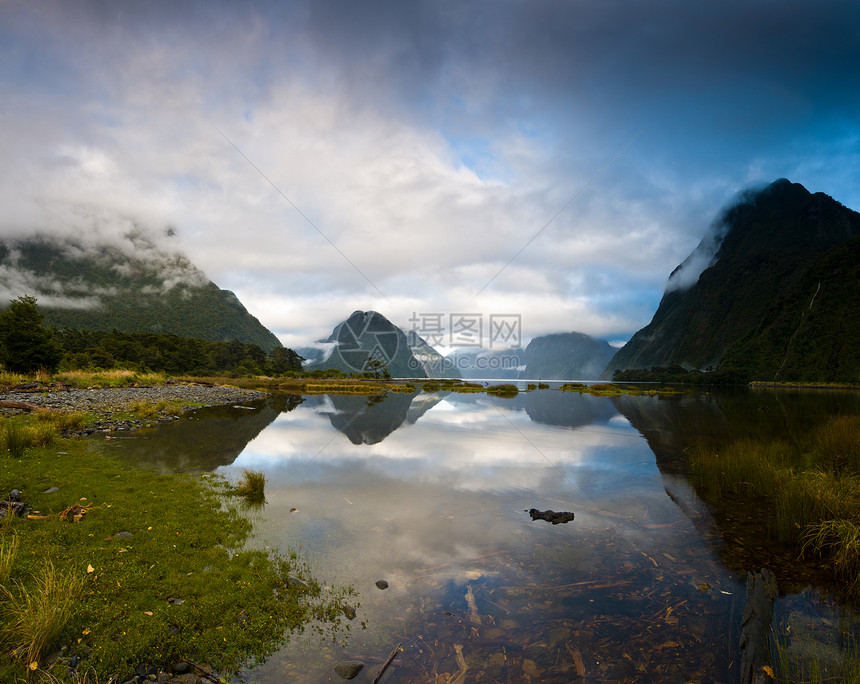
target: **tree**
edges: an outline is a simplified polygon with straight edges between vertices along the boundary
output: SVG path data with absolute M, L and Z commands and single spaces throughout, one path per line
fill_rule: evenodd
M 0 314 L 0 358 L 8 371 L 22 373 L 29 373 L 43 369 L 53 373 L 63 356 L 62 348 L 54 341 L 52 331 L 42 326 L 43 316 L 36 307 L 36 298 L 32 296 L 22 296 L 10 301 L 8 308 Z

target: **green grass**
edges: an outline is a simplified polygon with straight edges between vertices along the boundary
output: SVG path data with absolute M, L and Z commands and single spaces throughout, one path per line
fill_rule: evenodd
M 6 592 L 0 597 L 0 640 L 20 649 L 38 621 L 9 617 L 37 614 L 40 595 L 54 597 L 45 605 L 61 603 L 52 587 L 65 580 L 82 583 L 79 596 L 58 635 L 45 629 L 46 640 L 37 650 L 87 656 L 84 665 L 97 681 L 126 681 L 139 664 L 167 665 L 182 659 L 209 663 L 215 671 L 228 674 L 264 658 L 278 648 L 292 631 L 312 627 L 333 636 L 347 624 L 342 616 L 342 602 L 353 595 L 350 588 L 323 589 L 297 554 L 278 555 L 244 549 L 252 523 L 224 497 L 232 490 L 222 479 L 151 473 L 121 463 L 111 454 L 84 440 L 60 440 L 52 447 L 29 447 L 22 458 L 0 458 L 0 490 L 19 489 L 28 504 L 45 519 L 10 518 L 0 524 L 0 572 L 7 556 Z M 0 682 L 27 676 L 25 659 L 11 661 L 0 655 Z M 60 520 L 59 513 L 71 505 L 85 506 L 87 512 L 78 523 Z M 302 578 L 310 588 L 291 586 L 290 575 Z M 60 489 L 55 494 L 44 493 L 50 486 Z
M 513 384 L 501 384 L 499 385 L 493 385 L 486 388 L 486 393 L 505 397 L 513 397 L 518 395 L 519 391 L 518 387 Z
M 590 394 L 596 396 L 603 396 L 612 397 L 624 395 L 671 396 L 679 394 L 679 390 L 669 386 L 655 387 L 651 385 L 642 386 L 633 384 L 603 383 L 588 385 L 581 383 L 565 383 L 557 389 L 564 391 L 577 392 L 581 394 Z
M 76 604 L 83 590 L 84 580 L 82 575 L 57 569 L 49 559 L 38 571 L 31 582 L 15 581 L 13 588 L 4 587 L 2 611 L 3 618 L 0 639 L 15 659 L 28 669 L 35 669 L 55 643 L 72 618 Z
M 0 591 L 5 591 L 10 580 L 17 556 L 18 544 L 18 539 L 16 534 L 4 533 L 0 538 Z
M 836 574 L 847 594 L 857 597 L 860 593 L 860 458 L 860 416 L 845 416 L 832 419 L 800 442 L 742 440 L 734 442 L 718 452 L 700 447 L 691 450 L 689 463 L 691 480 L 705 500 L 718 501 L 730 496 L 766 504 L 770 533 L 782 543 L 795 545 L 801 553 L 830 559 Z

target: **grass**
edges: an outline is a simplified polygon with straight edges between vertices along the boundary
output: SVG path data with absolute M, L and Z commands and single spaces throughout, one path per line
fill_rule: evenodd
M 17 556 L 18 544 L 18 538 L 16 534 L 5 533 L 0 538 L 0 590 L 5 591 L 10 580 Z
M 774 630 L 771 635 L 773 659 L 773 681 L 783 684 L 825 684 L 831 682 L 843 682 L 847 684 L 860 684 L 860 650 L 855 638 L 840 627 L 825 635 L 816 635 L 799 620 L 793 620 L 792 624 Z
M 0 417 L 0 450 L 8 452 L 12 457 L 19 458 L 25 455 L 27 450 L 36 447 L 47 447 L 53 445 L 55 441 L 65 430 L 76 430 L 88 422 L 88 416 L 80 412 L 68 413 L 46 410 L 40 410 L 27 417 L 21 416 Z
M 513 397 L 519 395 L 519 390 L 517 386 L 513 384 L 500 384 L 498 385 L 493 385 L 486 388 L 487 395 L 488 394 L 505 397 Z
M 860 597 L 860 458 L 860 416 L 835 417 L 800 442 L 743 440 L 734 442 L 718 453 L 706 448 L 695 448 L 690 455 L 690 476 L 704 499 L 718 501 L 729 495 L 744 500 L 767 502 L 770 534 L 782 543 L 795 545 L 801 554 L 819 556 L 830 560 L 838 579 L 849 596 Z
M 65 371 L 52 374 L 41 372 L 25 375 L 0 370 L 0 387 L 8 387 L 18 385 L 35 383 L 47 386 L 51 383 L 68 385 L 80 388 L 85 388 L 93 386 L 106 387 L 115 387 L 139 385 L 151 385 L 164 382 L 167 378 L 166 373 L 138 373 L 127 370 L 109 370 L 105 371 Z
M 38 423 L 31 425 L 23 423 L 20 419 L 13 418 L 3 420 L 0 432 L 0 446 L 13 457 L 18 458 L 22 457 L 29 448 L 50 446 L 54 441 L 57 435 L 57 428 L 51 423 Z
M 30 584 L 17 581 L 13 589 L 4 586 L 5 599 L 2 606 L 3 626 L 0 638 L 11 653 L 29 669 L 36 669 L 44 657 L 53 646 L 71 619 L 78 599 L 83 591 L 84 580 L 82 575 L 58 570 L 49 559 Z
M 255 505 L 261 505 L 266 503 L 265 494 L 266 477 L 262 472 L 244 469 L 241 477 L 236 487 L 235 491 L 236 495 L 243 497 L 247 503 Z
M 262 659 L 278 648 L 292 631 L 310 627 L 333 636 L 346 626 L 341 605 L 356 600 L 350 587 L 323 589 L 297 554 L 275 554 L 244 549 L 252 528 L 250 520 L 230 503 L 231 488 L 222 479 L 152 473 L 120 462 L 110 450 L 102 450 L 89 441 L 57 438 L 53 446 L 29 447 L 22 458 L 0 458 L 0 490 L 18 489 L 40 519 L 5 518 L 0 525 L 0 569 L 6 576 L 0 599 L 0 641 L 5 646 L 0 653 L 19 652 L 20 660 L 0 659 L 0 682 L 27 678 L 29 663 L 39 662 L 39 668 L 62 680 L 66 669 L 62 661 L 52 664 L 26 658 L 65 647 L 65 657 L 80 656 L 93 681 L 126 681 L 143 662 L 162 667 L 182 659 L 208 663 L 216 671 L 227 675 Z M 87 511 L 79 523 L 60 519 L 59 514 L 71 505 L 82 505 Z M 80 592 L 68 612 L 62 597 L 73 594 L 80 580 Z M 35 416 L 19 416 L 13 419 L 26 429 L 38 420 Z M 309 588 L 292 586 L 291 575 L 303 579 Z M 42 644 L 26 635 L 45 634 Z M 48 614 L 57 626 L 49 628 Z
M 611 397 L 620 396 L 626 394 L 640 396 L 638 395 L 657 396 L 671 396 L 680 394 L 679 390 L 668 386 L 655 387 L 653 386 L 639 386 L 634 384 L 600 383 L 589 385 L 582 383 L 565 383 L 557 389 L 564 391 L 577 392 L 581 394 L 589 394 L 597 396 L 606 396 Z

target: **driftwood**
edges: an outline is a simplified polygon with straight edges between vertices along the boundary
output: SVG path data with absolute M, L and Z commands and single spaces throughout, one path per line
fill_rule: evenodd
M 770 665 L 769 633 L 771 627 L 773 603 L 777 596 L 777 586 L 775 574 L 766 568 L 759 572 L 747 572 L 747 602 L 742 617 L 742 631 L 739 644 L 743 651 L 741 665 L 741 684 L 755 684 L 766 681 L 763 668 Z
M 37 406 L 33 404 L 23 402 L 11 401 L 0 401 L 0 408 L 7 408 L 18 409 L 32 412 L 35 411 L 43 410 L 42 407 Z
M 385 671 L 393 661 L 398 653 L 401 649 L 402 643 L 399 643 L 392 652 L 382 666 L 370 684 L 377 684 Z
M 0 517 L 4 517 L 7 515 L 12 515 L 23 516 L 25 509 L 25 504 L 21 502 L 4 500 L 0 502 Z

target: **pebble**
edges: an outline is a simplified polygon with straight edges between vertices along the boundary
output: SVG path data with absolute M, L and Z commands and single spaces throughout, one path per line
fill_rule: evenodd
M 159 422 L 178 420 L 178 416 L 157 414 L 150 420 L 119 420 L 114 418 L 115 414 L 125 411 L 130 404 L 141 401 L 156 403 L 163 400 L 186 402 L 204 406 L 228 405 L 261 399 L 268 395 L 264 392 L 231 387 L 189 384 L 167 384 L 155 386 L 79 389 L 65 389 L 33 393 L 11 392 L 0 393 L 0 401 L 21 401 L 47 409 L 66 412 L 84 411 L 96 415 L 99 420 L 81 434 L 118 431 L 135 432 L 139 427 Z
M 379 580 L 375 582 L 376 587 L 380 589 L 380 590 L 384 590 L 388 588 L 389 587 L 389 583 L 385 580 Z
M 346 680 L 350 680 L 356 677 L 363 667 L 365 665 L 359 661 L 341 661 L 335 668 L 335 672 L 342 678 Z

